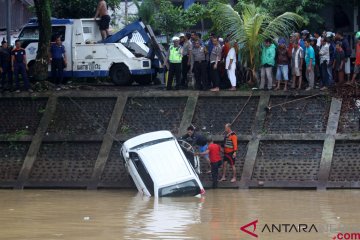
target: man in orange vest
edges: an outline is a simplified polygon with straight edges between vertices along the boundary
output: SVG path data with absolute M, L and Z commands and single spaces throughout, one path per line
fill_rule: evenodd
M 223 172 L 222 179 L 221 177 L 220 181 L 226 181 L 226 177 L 227 163 L 229 163 L 232 169 L 233 175 L 231 182 L 236 182 L 236 173 L 235 162 L 238 149 L 238 140 L 236 134 L 231 129 L 231 124 L 227 123 L 225 126 L 224 150 L 224 155 Z

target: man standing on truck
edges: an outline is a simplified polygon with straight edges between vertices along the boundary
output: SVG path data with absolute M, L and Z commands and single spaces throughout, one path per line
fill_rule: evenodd
M 99 0 L 99 1 L 94 19 L 95 19 L 100 16 L 99 27 L 101 34 L 103 40 L 107 38 L 109 35 L 109 26 L 111 18 L 110 17 L 108 14 L 107 5 L 105 1 L 103 0 Z
M 28 70 L 26 58 L 26 54 L 25 49 L 21 48 L 21 44 L 20 40 L 16 40 L 15 43 L 15 48 L 12 50 L 11 55 L 12 70 L 15 76 L 16 88 L 16 92 L 19 93 L 20 89 L 19 74 L 21 74 L 24 82 L 24 86 L 27 91 L 29 92 L 33 92 L 33 91 L 30 87 L 29 81 L 27 75 L 27 70 Z
M 55 79 L 56 89 L 57 91 L 61 90 L 61 89 L 63 82 L 63 73 L 67 63 L 64 44 L 63 46 L 61 39 L 61 38 L 62 37 L 58 36 L 56 38 L 56 42 L 50 46 L 50 57 L 52 77 Z
M 233 172 L 233 176 L 231 180 L 232 183 L 236 182 L 236 173 L 235 162 L 238 149 L 238 140 L 236 134 L 231 129 L 231 124 L 227 123 L 225 126 L 224 150 L 224 160 L 223 173 L 222 177 L 219 181 L 226 181 L 226 177 L 227 163 L 229 163 L 231 167 Z

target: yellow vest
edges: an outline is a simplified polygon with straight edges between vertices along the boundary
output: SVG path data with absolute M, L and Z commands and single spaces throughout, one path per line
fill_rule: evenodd
M 171 46 L 170 47 L 170 52 L 169 59 L 170 63 L 181 63 L 182 59 L 181 48 L 180 46 L 176 48 L 177 47 Z

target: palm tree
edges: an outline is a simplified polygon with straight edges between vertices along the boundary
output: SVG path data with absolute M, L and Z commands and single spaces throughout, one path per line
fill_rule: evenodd
M 265 39 L 274 39 L 283 36 L 287 36 L 303 23 L 303 18 L 295 13 L 286 12 L 279 16 L 275 17 L 270 16 L 265 10 L 257 7 L 253 4 L 239 4 L 235 6 L 236 11 L 230 5 L 219 3 L 213 8 L 212 13 L 216 16 L 221 16 L 216 19 L 216 25 L 223 28 L 219 30 L 229 36 L 230 40 L 237 40 L 240 46 L 241 46 L 240 51 L 242 63 L 252 72 L 252 80 L 256 80 L 256 71 L 260 65 L 260 61 L 261 47 Z

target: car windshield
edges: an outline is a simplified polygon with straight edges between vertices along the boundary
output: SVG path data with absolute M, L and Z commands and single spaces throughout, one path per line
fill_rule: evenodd
M 195 180 L 191 180 L 189 181 L 188 181 L 170 186 L 159 189 L 159 197 L 167 197 L 186 196 L 194 196 L 198 194 L 200 194 L 200 188 L 196 181 Z
M 131 148 L 130 150 L 139 149 L 153 145 L 154 145 L 165 142 L 174 140 L 174 138 L 172 137 L 168 138 L 159 139 L 151 141 L 137 145 Z
M 39 28 L 37 27 L 25 27 L 21 32 L 19 36 L 19 40 L 24 40 L 22 39 L 31 40 L 38 40 L 39 38 Z

